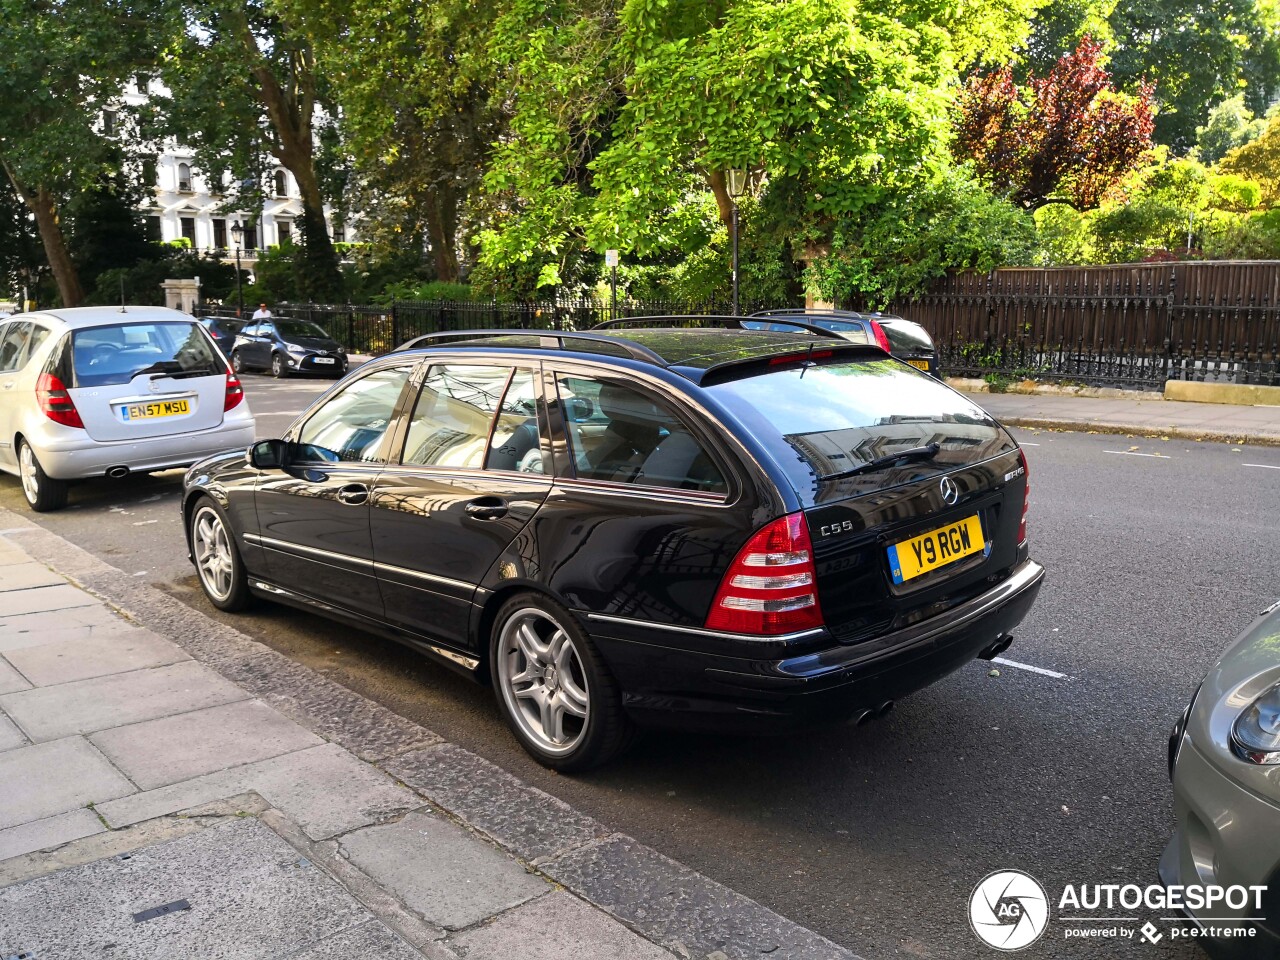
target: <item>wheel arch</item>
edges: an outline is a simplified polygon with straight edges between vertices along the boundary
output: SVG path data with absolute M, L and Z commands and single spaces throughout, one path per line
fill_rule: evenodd
M 512 597 L 525 592 L 545 597 L 563 607 L 574 616 L 576 624 L 589 636 L 589 632 L 579 617 L 574 614 L 572 605 L 545 585 L 530 581 L 507 581 L 494 589 L 478 608 L 474 621 L 473 635 L 479 663 L 474 673 L 476 681 L 486 685 L 492 686 L 491 643 L 491 633 L 498 611 Z

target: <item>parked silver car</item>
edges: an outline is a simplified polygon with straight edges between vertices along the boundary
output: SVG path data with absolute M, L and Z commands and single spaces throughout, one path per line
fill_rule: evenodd
M 116 477 L 186 466 L 204 457 L 233 447 L 246 447 L 254 439 L 254 422 L 239 381 L 200 321 L 178 311 L 147 306 L 62 309 L 17 315 L 0 322 L 0 471 L 19 475 L 27 502 L 37 512 L 58 509 L 66 504 L 69 480 L 102 476 Z
M 1255 621 L 1212 667 L 1173 730 L 1169 744 L 1169 762 L 1173 785 L 1177 828 L 1162 857 L 1158 871 L 1164 885 L 1267 887 L 1241 906 L 1220 902 L 1202 916 L 1188 914 L 1209 936 L 1197 939 L 1213 957 L 1280 958 L 1280 604 L 1278 600 Z

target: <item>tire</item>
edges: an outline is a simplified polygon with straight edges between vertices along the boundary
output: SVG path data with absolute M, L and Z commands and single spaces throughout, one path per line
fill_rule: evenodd
M 289 374 L 285 361 L 282 355 L 278 353 L 273 353 L 271 361 L 271 372 L 272 376 L 278 379 L 286 378 Z
M 24 496 L 32 510 L 36 512 L 48 512 L 62 509 L 67 504 L 69 485 L 66 481 L 49 477 L 41 466 L 34 450 L 24 439 L 19 439 L 18 446 L 19 475 Z
M 211 499 L 202 497 L 191 512 L 188 524 L 188 534 L 199 580 L 203 591 L 211 603 L 220 610 L 231 612 L 242 610 L 249 604 L 251 597 L 248 586 L 246 570 L 224 511 Z
M 238 375 L 243 374 L 246 370 L 242 355 L 240 351 L 237 350 L 232 352 L 231 359 L 232 370 Z
M 587 636 L 567 608 L 537 593 L 521 593 L 506 601 L 496 615 L 490 639 L 490 663 L 493 686 L 500 712 L 521 745 L 543 765 L 564 772 L 584 771 L 604 764 L 627 748 L 634 738 L 634 726 L 623 710 L 620 689 Z

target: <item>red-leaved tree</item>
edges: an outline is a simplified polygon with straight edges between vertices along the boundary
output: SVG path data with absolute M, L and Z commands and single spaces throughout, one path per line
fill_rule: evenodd
M 1044 79 L 1032 76 L 1022 88 L 1016 84 L 1010 67 L 971 76 L 960 96 L 953 151 L 958 159 L 972 159 L 979 173 L 1013 202 L 1030 211 L 1057 201 L 1083 211 L 1098 206 L 1109 189 L 1138 164 L 1150 148 L 1154 123 L 1153 86 L 1144 83 L 1136 96 L 1119 92 L 1113 88 L 1110 75 L 1099 63 L 1100 45 L 1086 35 L 1075 51 L 1063 56 Z

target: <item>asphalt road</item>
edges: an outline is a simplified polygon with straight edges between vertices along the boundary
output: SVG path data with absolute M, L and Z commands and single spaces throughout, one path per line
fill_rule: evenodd
M 605 770 L 571 778 L 551 774 L 527 758 L 500 723 L 488 691 L 395 645 L 298 612 L 268 605 L 228 621 L 259 639 L 478 753 L 575 806 L 867 957 L 972 958 L 994 956 L 967 928 L 967 899 L 976 882 L 996 868 L 1020 867 L 1055 893 L 1064 883 L 1150 883 L 1173 822 L 1164 756 L 1167 730 L 1207 668 L 1235 634 L 1280 593 L 1280 468 L 1280 449 L 1018 430 L 1032 470 L 1032 554 L 1050 569 L 1046 586 L 1006 658 L 1063 676 L 977 662 L 902 703 L 879 723 L 775 740 L 649 735 L 626 757 Z M 34 518 L 52 531 L 218 617 L 199 594 L 183 548 L 177 511 L 179 471 L 155 477 L 85 483 L 74 488 L 68 510 Z M 326 383 L 249 376 L 245 384 L 263 436 L 275 436 Z M 1065 924 L 1055 921 L 1024 957 L 1198 957 L 1193 947 L 1064 939 Z M 0 475 L 0 505 L 26 511 L 16 479 Z

